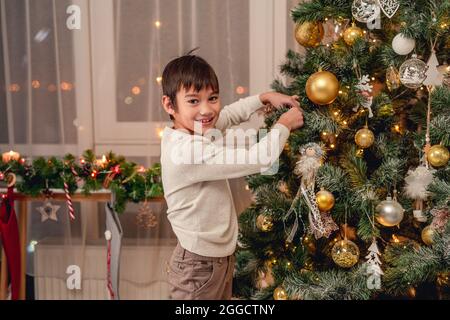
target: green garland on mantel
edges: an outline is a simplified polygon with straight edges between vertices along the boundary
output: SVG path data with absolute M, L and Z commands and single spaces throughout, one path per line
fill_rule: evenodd
M 116 194 L 115 209 L 120 213 L 124 212 L 127 201 L 136 203 L 153 198 L 160 198 L 164 195 L 161 180 L 161 169 L 160 164 L 155 164 L 150 168 L 145 168 L 127 160 L 122 156 L 118 156 L 111 151 L 98 160 L 92 150 L 86 150 L 80 159 L 71 154 L 67 154 L 61 159 L 54 157 L 47 158 L 41 157 L 36 158 L 30 163 L 24 158 L 16 158 L 6 161 L 4 158 L 0 159 L 0 183 L 7 181 L 8 175 L 14 174 L 16 178 L 15 188 L 21 193 L 31 196 L 37 196 L 44 195 L 51 198 L 51 189 L 63 189 L 66 181 L 70 195 L 81 189 L 82 194 L 87 195 L 102 189 L 108 189 Z

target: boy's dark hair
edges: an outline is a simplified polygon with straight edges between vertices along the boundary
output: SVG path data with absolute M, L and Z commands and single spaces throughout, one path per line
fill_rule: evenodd
M 176 93 L 183 87 L 187 90 L 193 87 L 197 91 L 207 88 L 211 88 L 214 92 L 219 93 L 219 83 L 215 72 L 211 66 L 202 58 L 191 54 L 195 49 L 188 53 L 169 62 L 164 69 L 162 76 L 162 85 L 163 95 L 168 96 L 174 109 L 176 109 Z M 173 118 L 170 114 L 170 117 L 173 121 Z

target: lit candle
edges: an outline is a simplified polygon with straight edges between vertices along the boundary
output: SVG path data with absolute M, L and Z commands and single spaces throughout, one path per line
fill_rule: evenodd
M 15 160 L 19 160 L 20 158 L 20 154 L 11 150 L 11 151 L 3 153 L 2 157 L 2 161 L 5 163 Z
M 105 167 L 106 167 L 108 161 L 107 160 L 105 154 L 104 156 L 103 154 L 102 159 L 97 159 L 95 162 L 96 165 L 104 168 Z
M 144 166 L 140 166 L 138 170 L 139 173 L 145 173 L 146 170 Z

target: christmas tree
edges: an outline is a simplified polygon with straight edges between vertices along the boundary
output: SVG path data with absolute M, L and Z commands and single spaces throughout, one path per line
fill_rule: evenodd
M 448 58 L 450 45 L 449 29 L 450 25 L 450 1 L 362 0 L 314 0 L 296 5 L 290 13 L 297 26 L 295 32 L 296 41 L 306 48 L 306 54 L 290 51 L 281 69 L 288 81 L 275 80 L 272 85 L 274 90 L 290 95 L 300 95 L 306 125 L 292 133 L 279 160 L 279 169 L 275 175 L 255 175 L 247 177 L 248 185 L 254 194 L 254 202 L 239 218 L 240 230 L 234 286 L 234 296 L 250 299 L 398 299 L 418 298 L 448 299 L 450 268 L 450 169 L 448 164 L 450 140 L 450 99 Z M 266 113 L 265 125 L 268 129 L 287 108 L 273 109 Z M 331 25 L 335 33 L 324 37 L 324 26 Z M 433 79 L 424 83 L 430 73 Z M 443 77 L 435 75 L 437 69 Z

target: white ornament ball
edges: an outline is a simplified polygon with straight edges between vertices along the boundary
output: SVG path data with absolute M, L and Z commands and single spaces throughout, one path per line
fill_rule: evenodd
M 415 40 L 404 36 L 400 33 L 393 38 L 392 45 L 392 47 L 395 52 L 400 55 L 406 55 L 410 53 L 414 49 L 415 45 Z

